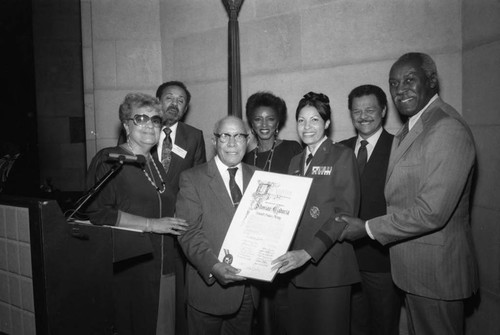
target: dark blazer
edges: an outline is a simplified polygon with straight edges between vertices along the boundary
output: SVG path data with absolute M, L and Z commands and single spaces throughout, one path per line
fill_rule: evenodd
M 167 174 L 167 179 L 175 191 L 177 191 L 179 187 L 179 179 L 181 172 L 192 167 L 206 162 L 205 142 L 202 131 L 182 122 L 178 122 L 176 135 L 174 144 L 187 151 L 185 158 L 183 158 L 172 152 L 172 157 L 168 173 Z M 152 150 L 152 154 L 158 157 L 157 148 L 156 145 Z
M 386 204 L 384 192 L 386 174 L 393 140 L 393 136 L 383 129 L 381 134 L 367 163 L 360 178 L 361 192 L 361 200 L 359 214 L 359 218 L 366 220 L 386 214 Z M 377 272 L 390 272 L 390 260 L 388 248 L 383 246 L 378 242 L 368 237 L 353 242 L 360 271 Z M 358 135 L 341 142 L 354 151 Z
M 347 242 L 339 243 L 337 240 L 346 224 L 335 221 L 335 217 L 343 214 L 351 216 L 357 216 L 359 204 L 359 178 L 356 159 L 352 150 L 340 144 L 334 144 L 329 138 L 320 145 L 309 166 L 308 170 L 304 173 L 303 169 L 306 151 L 292 158 L 289 169 L 290 174 L 301 175 L 312 177 L 313 181 L 295 237 L 292 243 L 291 250 L 298 250 L 303 249 L 313 258 L 310 262 L 293 272 L 292 282 L 298 287 L 311 288 L 322 288 L 348 285 L 359 281 L 359 272 L 354 252 L 351 244 Z
M 219 262 L 218 255 L 227 231 L 235 212 L 235 208 L 214 160 L 213 159 L 207 163 L 197 166 L 182 173 L 180 180 L 180 189 L 177 200 L 176 210 L 177 216 L 186 219 L 189 225 L 188 230 L 182 235 L 177 238 L 189 262 L 186 268 L 186 281 L 188 296 L 188 303 L 197 310 L 214 315 L 223 315 L 235 313 L 240 307 L 243 297 L 245 283 L 222 286 L 210 275 L 211 270 L 215 264 Z M 245 190 L 255 170 L 253 166 L 242 163 L 244 188 Z M 253 289 L 254 302 L 258 301 L 258 293 Z
M 369 220 L 369 228 L 376 239 L 383 244 L 395 243 L 390 247 L 392 274 L 395 284 L 408 293 L 435 299 L 447 300 L 464 299 L 473 294 L 478 287 L 478 272 L 470 225 L 469 203 L 472 178 L 475 162 L 475 146 L 472 134 L 462 117 L 449 105 L 439 98 L 430 105 L 398 147 L 400 133 L 396 134 L 392 147 L 386 179 L 385 193 L 387 202 L 387 215 Z

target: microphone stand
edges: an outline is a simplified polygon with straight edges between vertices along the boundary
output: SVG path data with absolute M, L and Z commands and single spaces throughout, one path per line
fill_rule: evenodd
M 76 208 L 67 218 L 67 222 L 74 221 L 73 217 L 78 211 L 101 187 L 106 181 L 120 170 L 123 166 L 124 160 L 120 159 L 117 163 L 113 165 L 111 169 L 100 179 L 96 183 L 93 187 L 88 190 L 85 194 L 77 203 L 78 204 Z

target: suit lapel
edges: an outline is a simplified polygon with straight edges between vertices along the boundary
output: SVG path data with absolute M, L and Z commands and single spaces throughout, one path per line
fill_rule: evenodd
M 403 156 L 422 132 L 423 130 L 423 122 L 421 117 L 406 136 L 401 144 L 398 145 L 399 141 L 399 137 L 401 134 L 402 129 L 398 132 L 394 139 L 392 144 L 391 153 L 388 166 L 386 181 L 387 182 L 393 171 L 395 165 Z
M 384 129 L 383 129 L 381 134 L 374 148 L 369 160 L 368 160 L 367 164 L 370 164 L 370 160 L 374 161 L 371 158 L 375 158 L 387 151 L 390 153 L 390 149 L 391 148 L 387 149 L 388 144 L 392 139 L 391 135 Z
M 442 100 L 438 98 L 423 113 L 420 118 L 417 122 L 409 132 L 400 145 L 398 145 L 400 136 L 402 131 L 402 127 L 395 136 L 392 145 L 387 174 L 386 179 L 386 183 L 391 175 L 395 165 L 402 157 L 405 153 L 424 130 L 425 126 L 434 111 L 439 108 L 443 104 Z
M 243 182 L 243 194 L 246 189 L 250 181 L 253 174 L 253 172 L 246 164 L 242 164 Z

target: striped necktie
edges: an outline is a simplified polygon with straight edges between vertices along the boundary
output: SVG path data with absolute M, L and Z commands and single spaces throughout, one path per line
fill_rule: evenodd
M 399 146 L 407 135 L 409 131 L 409 122 L 406 122 L 404 125 L 402 130 L 399 136 L 399 141 L 398 146 Z

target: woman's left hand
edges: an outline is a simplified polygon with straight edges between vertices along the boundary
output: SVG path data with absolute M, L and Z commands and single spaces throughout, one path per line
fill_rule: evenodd
M 278 273 L 282 274 L 298 268 L 302 266 L 312 258 L 306 251 L 302 249 L 303 250 L 296 250 L 290 251 L 283 255 L 272 261 L 271 264 L 274 264 L 272 270 L 278 269 Z
M 154 233 L 163 234 L 170 234 L 178 236 L 183 234 L 186 230 L 188 226 L 187 222 L 183 219 L 174 217 L 165 217 L 157 219 L 148 219 L 150 223 L 150 231 Z

